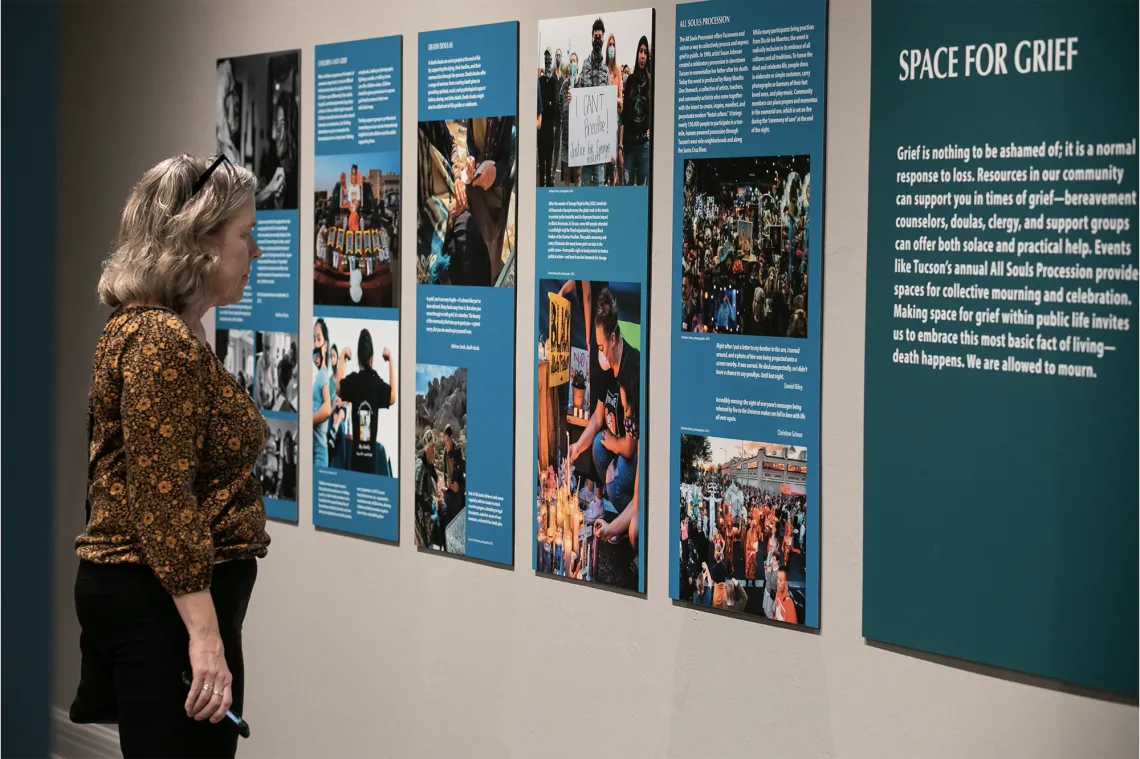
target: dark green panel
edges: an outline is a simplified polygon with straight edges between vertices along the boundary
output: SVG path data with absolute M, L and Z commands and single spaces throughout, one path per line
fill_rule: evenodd
M 1111 285 L 1131 303 L 1113 308 L 1060 304 L 1058 310 L 1112 313 L 1132 320 L 1131 330 L 1112 333 L 1075 329 L 970 325 L 974 332 L 997 335 L 1004 331 L 1100 339 L 1117 347 L 1103 358 L 1083 357 L 1097 371 L 1095 379 L 903 365 L 891 360 L 895 349 L 1063 362 L 1078 358 L 1070 354 L 895 342 L 892 329 L 931 327 L 893 318 L 896 283 L 973 284 L 1049 289 L 1087 287 L 1105 291 L 1104 283 L 969 276 L 908 276 L 894 273 L 896 255 L 907 260 L 1073 264 L 1079 257 L 960 253 L 895 253 L 895 239 L 920 235 L 896 229 L 896 216 L 926 214 L 896 206 L 898 170 L 921 168 L 1080 168 L 1114 164 L 1126 168 L 1123 182 L 1016 182 L 973 189 L 1013 192 L 1059 187 L 1090 192 L 1128 192 L 1137 190 L 1137 157 L 981 160 L 908 163 L 897 159 L 898 146 L 992 145 L 1124 141 L 1137 137 L 1137 2 L 901 2 L 873 2 L 871 121 L 866 336 L 863 634 L 868 638 L 1123 693 L 1137 694 L 1138 440 L 1137 285 L 1134 280 Z M 1101 233 L 1101 240 L 1131 243 L 1131 255 L 1084 259 L 1084 266 L 1136 264 L 1137 208 L 972 208 L 975 215 L 1126 216 L 1131 228 L 1123 234 Z M 1077 37 L 1073 70 L 1019 74 L 1013 62 L 1020 40 Z M 899 51 L 958 45 L 958 78 L 900 82 Z M 964 76 L 966 45 L 1007 43 L 1007 75 Z M 926 299 L 929 306 L 1049 309 L 1049 305 Z M 985 229 L 975 234 L 981 240 L 1008 241 L 1010 234 Z M 1013 236 L 1027 240 L 1059 235 L 1025 231 Z M 941 191 L 937 185 L 917 185 L 908 193 Z M 1091 232 L 1069 234 L 1093 243 Z M 961 331 L 963 324 L 947 324 L 946 331 Z

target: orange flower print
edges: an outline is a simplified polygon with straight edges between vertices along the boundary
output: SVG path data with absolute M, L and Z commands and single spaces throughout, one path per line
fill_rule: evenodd
M 149 456 L 145 455 L 140 455 L 136 462 L 140 468 L 145 468 L 151 466 L 152 460 Z
M 222 489 L 216 492 L 216 496 L 217 500 L 224 503 L 229 500 L 231 495 L 228 489 Z
M 232 398 L 234 394 L 233 389 L 228 385 L 223 388 L 223 396 L 226 398 Z
M 143 524 L 148 526 L 152 524 L 155 519 L 154 514 L 148 511 L 149 512 L 144 513 L 143 520 Z
M 120 496 L 124 491 L 124 487 L 122 483 L 118 482 L 114 482 L 110 488 L 110 494 L 116 497 Z
M 178 330 L 182 326 L 182 322 L 179 318 L 171 317 L 167 319 L 166 324 L 167 327 Z
M 171 492 L 173 485 L 167 480 L 163 480 L 159 482 L 158 487 L 159 492 L 166 494 Z
M 239 438 L 235 437 L 229 439 L 227 445 L 230 450 L 236 452 L 240 450 L 241 446 L 241 442 Z
M 164 424 L 160 426 L 159 431 L 162 436 L 168 438 L 172 436 L 173 432 L 173 426 L 169 424 Z
M 183 523 L 188 525 L 194 521 L 195 517 L 194 511 L 190 509 L 184 509 L 180 515 L 181 520 Z
M 184 458 L 179 458 L 175 465 L 178 470 L 183 472 L 188 471 L 190 467 L 190 463 L 188 459 Z
M 125 333 L 132 334 L 138 331 L 139 327 L 138 322 L 129 322 L 125 328 Z
M 193 404 L 189 401 L 184 401 L 182 405 L 182 410 L 185 416 L 191 416 L 194 412 L 194 408 Z
M 145 412 L 149 410 L 152 406 L 152 401 L 148 398 L 144 397 L 139 400 L 136 406 L 138 411 Z
M 155 355 L 158 351 L 157 347 L 152 343 L 148 343 L 144 345 L 142 350 L 144 355 L 149 356 Z
M 169 381 L 173 381 L 178 378 L 178 373 L 176 369 L 172 368 L 168 368 L 163 372 L 163 376 L 165 380 Z

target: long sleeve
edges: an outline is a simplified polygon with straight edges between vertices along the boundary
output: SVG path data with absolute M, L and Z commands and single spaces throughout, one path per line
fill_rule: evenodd
M 214 558 L 214 548 L 208 516 L 200 507 L 194 489 L 205 428 L 208 376 L 202 362 L 202 348 L 175 318 L 139 329 L 127 342 L 122 353 L 123 382 L 121 407 L 128 506 L 134 532 L 144 558 L 166 590 L 176 597 L 210 587 Z

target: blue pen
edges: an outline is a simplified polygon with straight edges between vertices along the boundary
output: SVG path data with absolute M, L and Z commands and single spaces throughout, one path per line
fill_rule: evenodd
M 242 718 L 227 710 L 226 717 L 234 723 L 239 735 L 243 738 L 249 738 L 250 734 L 250 729 L 248 723 Z M 188 673 L 182 672 L 182 679 L 185 685 L 189 688 L 192 684 L 192 679 Z

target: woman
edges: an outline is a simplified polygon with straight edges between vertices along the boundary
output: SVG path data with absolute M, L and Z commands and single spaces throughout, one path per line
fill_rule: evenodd
M 208 309 L 240 302 L 253 262 L 262 254 L 253 239 L 255 176 L 220 156 L 216 161 L 184 155 L 162 161 L 143 175 L 126 202 L 117 246 L 105 263 L 99 286 L 100 301 L 115 308 L 96 347 L 89 407 L 88 528 L 76 539 L 80 564 L 74 589 L 83 661 L 73 720 L 117 721 L 124 757 L 186 756 L 234 757 L 238 737 L 231 723 L 221 724 L 227 709 L 242 713 L 244 681 L 241 631 L 257 572 L 255 559 L 265 557 L 269 542 L 260 490 L 252 469 L 267 440 L 267 427 L 252 400 L 223 367 L 208 344 L 202 318 Z M 193 678 L 188 690 L 182 681 L 183 672 Z
M 313 447 L 314 467 L 325 468 L 329 467 L 327 442 L 328 422 L 333 412 L 328 365 L 328 327 L 323 318 L 318 318 L 314 325 L 314 354 L 315 370 L 313 384 Z
M 620 67 L 617 63 L 616 44 L 615 34 L 611 33 L 608 38 L 606 47 L 605 60 L 610 85 L 615 86 L 617 94 L 617 112 L 619 135 L 623 120 L 624 91 Z M 625 161 L 620 140 L 617 147 L 616 161 L 606 165 L 606 183 L 610 185 L 622 185 L 621 171 Z

